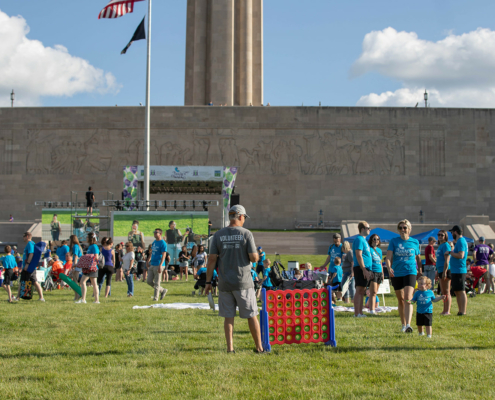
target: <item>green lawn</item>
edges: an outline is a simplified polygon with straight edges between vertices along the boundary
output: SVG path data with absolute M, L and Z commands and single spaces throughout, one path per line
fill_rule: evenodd
M 49 224 L 52 222 L 54 214 L 57 214 L 58 221 L 62 224 L 72 224 L 71 217 L 71 210 L 46 210 L 46 209 L 42 211 L 42 224 Z M 79 215 L 86 215 L 86 209 L 78 209 Z M 100 214 L 99 210 L 93 210 L 93 215 L 96 216 Z M 73 210 L 74 215 L 76 210 Z
M 326 347 L 322 344 L 273 346 L 272 354 L 260 356 L 253 353 L 253 346 L 246 320 L 236 319 L 235 338 L 236 355 L 226 355 L 223 331 L 223 320 L 210 311 L 194 310 L 132 310 L 132 305 L 151 305 L 151 288 L 143 283 L 136 283 L 134 299 L 127 298 L 125 281 L 112 284 L 112 298 L 101 300 L 102 304 L 73 304 L 70 290 L 57 290 L 46 294 L 46 304 L 33 300 L 10 304 L 3 302 L 0 320 L 0 366 L 1 370 L 0 389 L 2 399 L 196 399 L 214 398 L 235 399 L 377 399 L 491 399 L 495 398 L 494 379 L 495 351 L 495 295 L 485 295 L 469 300 L 467 317 L 440 317 L 441 303 L 434 304 L 433 338 L 418 337 L 417 333 L 407 335 L 400 333 L 398 312 L 355 320 L 350 313 L 336 313 L 337 348 Z M 192 282 L 173 282 L 164 285 L 170 290 L 163 302 L 206 302 L 205 298 L 191 298 Z M 395 305 L 394 295 L 386 297 L 386 305 Z
M 176 221 L 176 227 L 184 234 L 187 227 L 192 227 L 194 233 L 204 235 L 208 233 L 208 215 L 179 215 L 172 213 L 165 214 L 159 213 L 151 213 L 151 212 L 145 215 L 143 214 L 136 215 L 128 214 L 114 214 L 114 236 L 127 236 L 132 227 L 132 223 L 135 219 L 139 221 L 139 230 L 143 232 L 145 236 L 153 236 L 154 229 L 161 228 L 164 232 L 168 229 L 168 225 L 171 220 Z

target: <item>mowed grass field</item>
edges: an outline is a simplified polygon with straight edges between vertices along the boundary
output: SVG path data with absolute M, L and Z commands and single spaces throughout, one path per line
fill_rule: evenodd
M 222 320 L 213 311 L 197 310 L 165 310 L 155 309 L 133 310 L 131 306 L 152 304 L 152 288 L 140 281 L 135 284 L 135 298 L 126 298 L 126 282 L 113 282 L 111 297 L 96 305 L 91 303 L 91 288 L 88 297 L 88 304 L 74 304 L 72 291 L 58 290 L 45 294 L 46 304 L 35 300 L 19 302 L 12 304 L 2 301 L 0 316 L 0 398 L 5 399 L 217 399 L 330 399 L 415 399 L 420 398 L 443 399 L 495 399 L 494 367 L 495 363 L 495 295 L 482 295 L 468 301 L 468 316 L 440 317 L 441 302 L 434 305 L 433 338 L 420 337 L 416 334 L 401 334 L 398 312 L 357 319 L 350 313 L 336 313 L 336 327 L 337 349 L 318 344 L 273 346 L 270 354 L 258 355 L 253 352 L 254 347 L 246 321 L 236 317 L 234 339 L 236 354 L 226 354 Z M 191 297 L 194 282 L 191 278 L 188 282 L 173 281 L 161 284 L 170 290 L 162 302 L 207 302 L 205 297 Z M 395 295 L 386 296 L 387 305 L 396 306 Z M 303 262 L 305 256 L 285 256 Z M 323 262 L 325 256 L 316 256 L 314 263 Z M 455 301 L 451 313 L 458 313 Z M 2 290 L 2 300 L 6 299 L 6 293 Z
M 164 236 L 170 221 L 173 220 L 176 222 L 176 228 L 180 230 L 184 235 L 187 227 L 192 227 L 195 234 L 206 235 L 208 232 L 208 215 L 179 215 L 171 213 L 168 214 L 152 213 L 146 215 L 142 214 L 136 215 L 128 214 L 114 215 L 114 236 L 127 236 L 132 227 L 132 223 L 135 219 L 139 221 L 139 230 L 143 232 L 145 236 L 153 236 L 154 229 L 159 228 L 163 230 Z

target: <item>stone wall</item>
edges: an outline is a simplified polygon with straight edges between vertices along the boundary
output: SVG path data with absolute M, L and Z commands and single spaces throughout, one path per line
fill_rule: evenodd
M 248 223 L 251 228 L 292 228 L 295 220 L 316 220 L 318 210 L 324 210 L 326 220 L 363 219 L 370 221 L 395 221 L 402 217 L 416 221 L 420 208 L 424 212 L 426 222 L 458 221 L 466 215 L 494 214 L 494 130 L 493 110 L 474 109 L 365 108 L 274 107 L 153 107 L 151 119 L 152 132 L 151 165 L 239 165 L 240 171 L 236 189 L 253 220 Z M 0 190 L 3 206 L 0 210 L 0 219 L 6 220 L 11 212 L 18 219 L 33 219 L 40 216 L 33 205 L 35 200 L 69 200 L 71 189 L 83 193 L 90 184 L 96 190 L 109 190 L 119 195 L 122 189 L 122 166 L 142 163 L 144 107 L 81 108 L 0 108 Z M 214 225 L 219 225 L 219 217 L 215 217 Z

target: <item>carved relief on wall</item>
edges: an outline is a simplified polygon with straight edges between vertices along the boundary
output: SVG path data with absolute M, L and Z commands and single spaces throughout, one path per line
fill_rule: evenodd
M 12 175 L 13 149 L 13 141 L 11 138 L 4 136 L 0 132 L 0 175 Z
M 420 176 L 445 176 L 445 132 L 440 130 L 422 130 L 420 133 Z

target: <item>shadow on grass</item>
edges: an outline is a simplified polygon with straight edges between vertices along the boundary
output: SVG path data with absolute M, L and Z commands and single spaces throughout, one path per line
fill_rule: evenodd
M 94 356 L 115 355 L 132 354 L 136 352 L 133 351 L 107 350 L 109 351 L 101 351 L 77 352 L 60 352 L 46 353 L 38 352 L 34 351 L 26 353 L 6 354 L 0 353 L 0 358 L 4 359 L 27 358 L 32 358 L 30 357 L 39 358 L 48 358 L 60 356 L 63 357 L 77 357 Z

